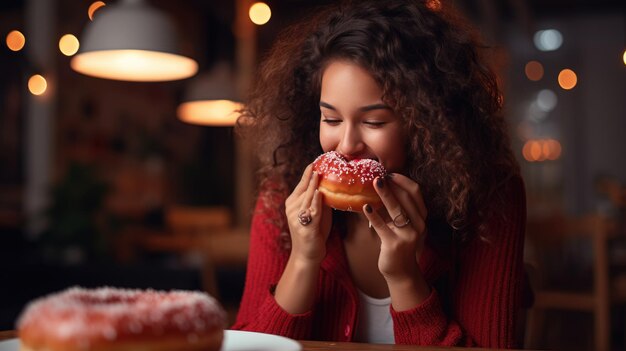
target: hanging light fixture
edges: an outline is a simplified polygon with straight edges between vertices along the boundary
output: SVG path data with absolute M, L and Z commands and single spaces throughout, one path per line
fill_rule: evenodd
M 101 78 L 130 81 L 165 81 L 183 79 L 194 75 L 198 69 L 197 61 L 179 54 L 177 48 L 177 40 L 174 26 L 168 17 L 160 11 L 150 6 L 143 0 L 121 0 L 118 4 L 106 6 L 99 10 L 98 14 L 86 28 L 82 38 L 79 52 L 71 61 L 71 67 L 76 71 L 83 74 Z
M 188 89 L 184 92 L 183 101 L 179 106 L 177 110 L 178 117 L 183 121 L 192 124 L 196 124 L 210 126 L 233 126 L 239 116 L 238 110 L 244 106 L 239 102 L 235 80 L 230 64 L 222 61 L 217 63 L 210 71 L 199 75 L 189 82 Z

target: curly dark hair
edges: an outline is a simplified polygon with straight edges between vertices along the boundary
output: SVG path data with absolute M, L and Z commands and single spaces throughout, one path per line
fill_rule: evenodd
M 270 189 L 286 197 L 298 182 L 305 167 L 323 152 L 319 140 L 319 106 L 322 72 L 331 60 L 341 59 L 356 63 L 369 71 L 383 90 L 383 99 L 403 121 L 409 136 L 407 155 L 409 176 L 420 185 L 430 216 L 444 220 L 462 240 L 481 234 L 481 226 L 488 204 L 495 200 L 494 193 L 509 178 L 520 173 L 511 149 L 507 129 L 502 113 L 502 102 L 495 75 L 486 64 L 478 51 L 484 49 L 475 32 L 455 10 L 435 0 L 399 1 L 372 0 L 343 2 L 285 30 L 265 58 L 238 124 L 242 132 L 253 132 L 262 166 L 260 172 L 262 190 Z

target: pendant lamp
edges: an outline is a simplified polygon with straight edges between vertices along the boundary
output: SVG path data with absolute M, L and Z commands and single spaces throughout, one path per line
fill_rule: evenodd
M 221 61 L 214 65 L 212 69 L 207 72 L 202 73 L 190 80 L 187 88 L 183 96 L 183 101 L 179 106 L 177 110 L 178 118 L 187 123 L 209 126 L 233 126 L 239 116 L 238 110 L 244 106 L 239 102 L 237 91 L 235 77 L 232 71 L 230 64 L 224 61 Z
M 106 6 L 99 10 L 93 21 L 87 25 L 82 37 L 80 51 L 71 59 L 71 67 L 77 72 L 94 77 L 117 80 L 151 82 L 177 80 L 187 78 L 196 74 L 198 67 L 197 61 L 190 58 L 180 55 L 178 51 L 178 40 L 174 26 L 170 19 L 162 12 L 150 6 L 143 0 L 122 0 L 115 4 Z

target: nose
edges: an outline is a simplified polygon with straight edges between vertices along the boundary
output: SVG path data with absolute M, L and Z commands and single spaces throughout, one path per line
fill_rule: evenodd
M 337 147 L 337 151 L 349 160 L 360 158 L 359 156 L 364 152 L 366 148 L 359 131 L 358 132 L 358 128 L 355 128 L 349 124 L 347 124 L 343 132 L 342 137 Z

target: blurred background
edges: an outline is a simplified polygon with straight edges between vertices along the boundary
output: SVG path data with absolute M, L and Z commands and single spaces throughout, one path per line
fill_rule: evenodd
M 4 0 L 0 2 L 0 208 L 0 330 L 13 329 L 15 318 L 30 299 L 74 285 L 205 290 L 219 298 L 234 319 L 243 287 L 250 216 L 254 202 L 257 161 L 247 142 L 234 135 L 232 124 L 258 64 L 281 29 L 333 0 L 275 0 L 262 3 L 246 0 L 125 0 L 111 1 L 69 0 Z M 481 32 L 504 93 L 505 107 L 514 149 L 526 182 L 528 202 L 527 267 L 536 294 L 534 307 L 527 310 L 526 347 L 579 350 L 622 350 L 626 348 L 626 251 L 624 221 L 626 202 L 626 12 L 623 0 L 471 0 L 455 2 Z

